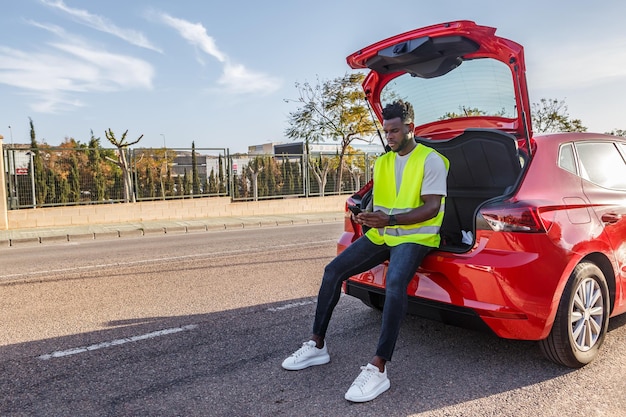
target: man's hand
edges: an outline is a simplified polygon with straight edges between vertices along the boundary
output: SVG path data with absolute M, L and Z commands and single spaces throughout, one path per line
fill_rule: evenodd
M 434 217 L 439 213 L 441 200 L 442 196 L 438 195 L 423 195 L 422 198 L 425 204 L 408 212 L 396 215 L 397 224 L 416 224 L 430 219 Z M 357 223 L 373 228 L 382 228 L 389 225 L 389 216 L 380 210 L 373 212 L 362 212 L 353 217 Z
M 381 211 L 377 211 L 375 212 L 362 212 L 355 216 L 355 220 L 360 224 L 373 228 L 380 228 L 388 226 L 389 219 L 388 215 Z

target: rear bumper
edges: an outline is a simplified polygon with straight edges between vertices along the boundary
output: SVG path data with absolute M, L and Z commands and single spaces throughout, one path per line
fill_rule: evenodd
M 556 255 L 553 250 L 523 251 L 523 244 L 514 251 L 486 248 L 487 240 L 477 244 L 470 254 L 455 254 L 436 251 L 427 256 L 408 288 L 409 304 L 409 313 L 458 326 L 490 332 L 502 338 L 525 340 L 542 340 L 549 334 L 561 291 L 563 277 L 567 268 L 568 256 L 562 252 Z M 344 287 L 345 293 L 356 297 L 371 305 L 373 296 L 380 306 L 385 292 L 385 277 L 387 266 L 383 264 L 369 271 L 350 278 Z
M 452 305 L 418 297 L 409 296 L 408 313 L 414 315 L 426 318 L 444 323 L 478 331 L 494 334 L 491 329 L 474 310 L 467 308 Z M 384 301 L 384 290 L 359 283 L 352 280 L 346 281 L 345 293 L 362 300 L 369 305 L 375 305 L 380 301 Z

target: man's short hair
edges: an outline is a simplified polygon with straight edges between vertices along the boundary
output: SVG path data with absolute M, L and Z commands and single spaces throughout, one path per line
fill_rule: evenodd
M 414 113 L 413 106 L 408 102 L 399 99 L 385 106 L 382 113 L 384 120 L 390 120 L 399 117 L 405 125 L 414 122 Z

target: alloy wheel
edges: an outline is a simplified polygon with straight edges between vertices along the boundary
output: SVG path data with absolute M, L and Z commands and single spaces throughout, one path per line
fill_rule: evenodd
M 604 300 L 601 288 L 596 280 L 589 277 L 580 282 L 573 297 L 571 310 L 570 312 L 571 336 L 578 349 L 582 351 L 588 351 L 595 345 L 602 333 L 604 318 Z

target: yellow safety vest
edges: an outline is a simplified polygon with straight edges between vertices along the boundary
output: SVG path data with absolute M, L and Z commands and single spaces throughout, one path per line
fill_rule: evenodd
M 424 204 L 421 195 L 421 191 L 424 173 L 424 166 L 426 158 L 434 149 L 418 144 L 409 157 L 402 175 L 402 180 L 399 193 L 396 193 L 395 165 L 396 153 L 389 152 L 377 159 L 374 169 L 373 202 L 374 211 L 381 211 L 389 215 L 394 214 L 406 213 Z M 433 218 L 417 224 L 390 226 L 382 228 L 370 228 L 365 235 L 374 243 L 379 245 L 386 244 L 390 246 L 394 246 L 404 243 L 415 243 L 431 247 L 438 247 L 440 242 L 439 232 L 443 220 L 445 205 L 445 197 L 442 197 L 439 213 Z M 449 168 L 449 161 L 439 153 L 447 169 Z

